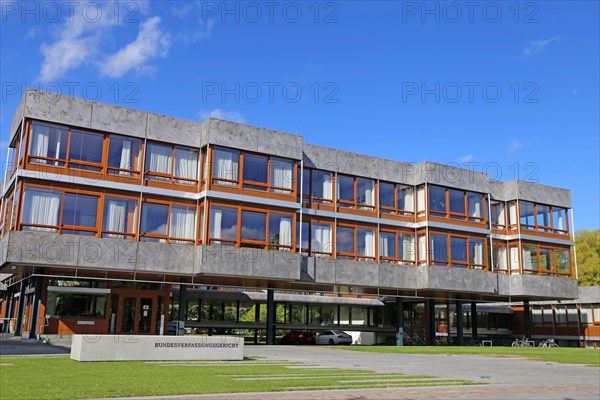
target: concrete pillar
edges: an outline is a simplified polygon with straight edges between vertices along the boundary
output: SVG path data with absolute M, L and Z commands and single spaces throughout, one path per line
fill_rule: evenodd
M 457 346 L 463 346 L 463 319 L 462 304 L 460 300 L 456 299 L 455 301 L 456 317 L 456 332 L 457 338 L 456 342 Z
M 430 299 L 426 301 L 428 310 L 427 314 L 429 331 L 428 344 L 431 346 L 435 345 L 436 338 L 435 315 L 435 299 Z
M 179 295 L 178 299 L 179 303 L 178 315 L 177 319 L 180 321 L 185 321 L 186 303 L 187 298 L 186 294 L 187 290 L 187 286 L 180 283 L 179 288 Z
M 267 289 L 267 316 L 266 327 L 267 345 L 275 345 L 275 317 L 276 315 L 274 299 L 274 289 Z
M 525 337 L 529 339 L 531 339 L 531 316 L 530 305 L 528 300 L 523 301 L 524 324 L 525 332 Z
M 477 311 L 476 302 L 471 302 L 471 323 L 472 339 L 474 343 L 478 340 L 477 323 Z
M 23 316 L 25 304 L 25 292 L 27 285 L 27 280 L 23 279 L 20 284 L 20 293 L 16 318 L 15 327 L 15 331 L 14 336 L 21 336 L 22 332 Z
M 396 301 L 396 346 L 403 346 L 404 336 L 403 332 L 404 320 L 404 315 L 403 298 L 397 296 Z
M 37 339 L 38 321 L 39 310 L 41 302 L 41 296 L 43 281 L 43 276 L 35 276 L 35 285 L 33 301 L 30 327 L 29 336 L 30 339 Z

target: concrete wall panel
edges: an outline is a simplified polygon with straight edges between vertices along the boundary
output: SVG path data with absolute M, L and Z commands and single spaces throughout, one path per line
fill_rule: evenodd
M 92 105 L 93 103 L 82 99 L 33 90 L 28 90 L 25 95 L 24 102 L 24 114 L 26 117 L 48 121 L 77 127 L 90 128 L 92 116 Z
M 150 140 L 165 141 L 163 142 L 174 143 L 186 146 L 200 148 L 202 141 L 202 124 L 199 122 L 150 113 L 148 115 L 147 138 Z
M 93 103 L 91 124 L 90 128 L 106 132 L 118 133 L 129 136 L 134 136 L 142 139 L 145 137 L 147 120 L 148 114 L 142 111 L 110 105 L 102 103 Z

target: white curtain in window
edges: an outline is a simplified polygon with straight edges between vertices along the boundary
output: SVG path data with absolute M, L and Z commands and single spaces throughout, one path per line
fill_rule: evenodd
M 556 221 L 554 221 L 554 228 L 560 230 L 566 230 L 565 227 L 564 221 L 565 213 L 563 212 L 559 212 L 554 214 L 557 216 Z
M 103 222 L 103 230 L 114 232 L 126 232 L 127 207 L 128 201 L 123 199 L 112 199 L 108 198 L 104 200 L 106 209 L 105 218 Z M 124 238 L 124 235 L 112 234 L 106 234 L 105 237 L 120 238 Z
M 197 180 L 198 158 L 198 154 L 190 149 L 183 149 L 175 148 L 175 176 L 190 179 Z
M 497 207 L 497 219 L 496 223 L 503 226 L 506 224 L 505 219 L 505 209 L 504 204 L 499 204 Z
M 372 257 L 376 256 L 375 255 L 375 235 L 373 231 L 372 230 L 368 230 L 365 234 L 365 256 Z
M 483 265 L 483 243 L 478 241 L 474 243 L 473 250 L 474 251 L 473 258 L 473 264 L 479 265 Z
M 414 237 L 413 235 L 404 235 L 403 239 L 402 240 L 402 250 L 403 252 L 402 259 L 406 260 L 413 261 L 415 260 Z
M 470 217 L 480 218 L 482 217 L 481 210 L 482 206 L 481 202 L 481 198 L 478 196 L 468 196 L 468 213 Z
M 271 185 L 282 188 L 292 189 L 292 185 L 293 163 L 290 161 L 276 159 L 272 158 L 271 161 L 271 169 L 270 173 L 271 177 Z M 278 193 L 289 193 L 289 191 L 281 189 L 274 189 L 271 191 Z
M 321 175 L 323 179 L 323 198 L 326 199 L 332 200 L 332 174 L 330 173 L 324 173 Z
M 313 223 L 311 229 L 312 227 L 312 241 L 311 248 L 313 251 L 324 252 L 332 252 L 331 237 L 331 225 L 323 224 Z
M 222 210 L 213 208 L 212 207 L 210 216 L 211 220 L 211 228 L 210 236 L 214 238 L 221 238 L 222 234 L 222 228 L 221 230 L 222 222 Z
M 279 244 L 286 246 L 291 246 L 292 239 L 292 235 L 291 230 L 292 221 L 291 217 L 281 217 L 279 224 Z
M 123 139 L 122 142 L 121 155 L 119 167 L 121 169 L 134 169 L 134 166 L 131 159 L 132 140 Z M 119 171 L 119 175 L 131 175 L 131 173 L 126 171 Z
M 195 234 L 196 221 L 195 214 L 195 209 L 191 207 L 179 206 L 172 206 L 171 210 L 170 233 L 170 237 L 186 239 L 195 239 Z
M 389 236 L 385 235 L 380 235 L 379 240 L 379 256 L 382 257 L 389 257 L 389 252 L 390 240 Z
M 513 225 L 517 224 L 517 213 L 516 202 L 515 204 L 514 202 L 509 204 L 509 224 Z
M 376 204 L 375 203 L 375 196 L 374 185 L 374 181 L 370 180 L 365 180 L 365 204 L 372 205 Z
M 419 261 L 421 261 L 426 262 L 427 258 L 427 247 L 426 236 L 422 235 L 418 237 L 418 241 Z
M 149 144 L 148 149 L 150 158 L 149 161 L 149 170 L 155 172 L 167 174 L 171 174 L 172 152 L 170 147 Z
M 417 210 L 420 211 L 425 211 L 425 192 L 424 187 L 420 187 L 418 190 L 417 197 Z
M 518 251 L 518 247 L 510 247 L 510 262 L 511 272 L 514 273 L 518 273 L 520 267 L 519 262 L 520 264 L 520 259 Z
M 404 210 L 410 211 L 414 211 L 413 190 L 412 188 L 407 188 L 402 191 L 404 195 Z
M 61 193 L 48 190 L 38 189 L 31 189 L 29 188 L 25 190 L 24 207 L 22 221 L 27 223 L 45 225 L 57 226 L 59 222 L 59 213 L 61 197 Z M 56 228 L 30 227 L 28 229 L 33 230 L 55 232 Z
M 32 155 L 38 156 L 49 157 L 48 151 L 49 141 L 49 127 L 45 126 L 35 125 L 34 129 L 34 133 L 31 147 L 31 151 Z
M 507 264 L 506 260 L 507 252 L 506 247 L 502 246 L 501 246 L 497 248 L 497 259 L 496 261 L 497 263 L 495 267 L 499 270 L 506 270 L 507 268 Z
M 238 154 L 233 152 L 220 150 L 214 150 L 215 162 L 213 176 L 217 178 L 226 179 L 236 181 L 238 180 L 238 171 L 239 163 Z M 235 182 L 218 181 L 219 184 L 230 186 L 237 186 Z

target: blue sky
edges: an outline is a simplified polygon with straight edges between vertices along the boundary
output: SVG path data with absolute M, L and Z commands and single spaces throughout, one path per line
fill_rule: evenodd
M 502 180 L 521 179 L 572 189 L 576 228 L 596 229 L 600 227 L 599 204 L 600 163 L 599 82 L 599 1 L 420 2 L 404 1 L 368 2 L 350 1 L 328 2 L 223 2 L 129 1 L 125 2 L 47 1 L 14 2 L 1 0 L 0 57 L 2 155 L 4 159 L 10 121 L 25 87 L 32 87 L 184 118 L 200 120 L 213 116 L 303 135 L 307 142 L 408 162 L 430 161 L 463 164 Z

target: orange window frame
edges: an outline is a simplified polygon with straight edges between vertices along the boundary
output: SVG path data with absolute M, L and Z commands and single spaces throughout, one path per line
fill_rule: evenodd
M 106 154 L 105 159 L 106 160 L 105 165 L 107 175 L 118 176 L 122 172 L 126 172 L 132 175 L 124 175 L 127 177 L 138 178 L 141 176 L 142 166 L 141 164 L 144 159 L 145 151 L 145 145 L 143 140 L 139 138 L 126 136 L 117 134 L 108 134 L 106 140 L 105 150 Z M 140 150 L 137 155 L 138 156 L 133 158 L 137 160 L 137 169 L 125 169 L 117 167 L 113 167 L 108 165 L 108 155 L 110 150 L 110 146 L 111 140 L 115 137 L 122 137 L 126 138 L 130 140 L 135 140 L 139 141 L 140 145 Z
M 356 223 L 356 224 L 344 222 L 338 222 L 336 226 L 336 243 L 336 256 L 344 258 L 349 258 L 355 261 L 369 261 L 376 262 L 378 254 L 379 237 L 377 227 L 373 226 L 365 225 Z M 373 256 L 361 255 L 358 254 L 358 229 L 368 229 L 373 231 L 374 237 L 374 241 Z M 339 251 L 337 244 L 337 232 L 338 228 L 344 228 L 353 230 L 353 253 Z
M 200 150 L 192 147 L 173 144 L 155 141 L 148 141 L 145 147 L 146 156 L 144 160 L 144 178 L 145 182 L 152 181 L 181 185 L 185 185 L 189 187 L 197 186 L 199 182 L 198 173 L 198 165 L 200 162 Z M 197 178 L 195 179 L 182 177 L 175 175 L 176 152 L 176 148 L 182 148 L 194 150 L 198 150 L 198 155 L 196 158 L 196 172 Z M 166 147 L 170 147 L 171 151 L 171 162 L 170 173 L 163 173 L 149 170 L 146 165 L 149 153 L 148 147 L 153 144 Z M 162 179 L 152 179 L 147 177 L 164 178 Z
M 100 237 L 104 237 L 103 235 L 105 234 L 122 235 L 126 236 L 128 240 L 139 240 L 139 230 L 141 214 L 141 208 L 139 196 L 130 196 L 105 192 L 102 197 L 102 219 L 100 229 Z M 109 198 L 113 198 L 129 200 L 133 200 L 136 202 L 136 206 L 134 226 L 134 233 L 112 231 L 108 231 L 103 229 L 104 221 L 104 208 L 107 196 Z
M 182 238 L 171 236 L 171 228 L 172 206 L 182 206 L 194 208 L 196 220 L 194 226 L 197 229 L 198 221 L 198 209 L 196 203 L 179 201 L 171 199 L 169 200 L 152 197 L 143 197 L 139 210 L 139 237 L 141 241 L 145 238 L 157 239 L 161 240 L 164 239 L 164 243 L 169 243 L 174 242 L 178 244 L 196 245 L 198 238 L 198 230 L 195 231 L 194 238 Z M 143 213 L 142 212 L 143 204 L 153 204 L 167 206 L 167 211 L 166 234 L 161 234 L 145 232 L 141 231 Z M 177 243 L 179 242 L 185 242 L 183 243 Z

